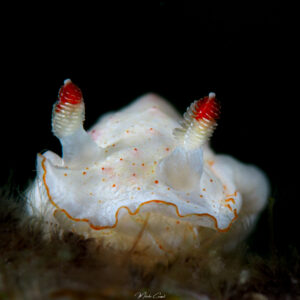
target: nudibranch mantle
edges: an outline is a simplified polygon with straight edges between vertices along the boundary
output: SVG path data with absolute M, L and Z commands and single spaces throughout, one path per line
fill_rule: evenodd
M 54 105 L 52 123 L 53 132 L 60 140 L 63 147 L 63 158 L 50 151 L 37 155 L 37 178 L 28 191 L 28 210 L 30 214 L 43 216 L 49 224 L 58 224 L 62 229 L 74 231 L 87 237 L 95 237 L 105 240 L 107 244 L 116 248 L 131 249 L 135 243 L 137 235 L 143 230 L 143 236 L 139 242 L 139 246 L 155 251 L 170 252 L 182 251 L 188 248 L 201 246 L 200 232 L 202 228 L 223 232 L 232 232 L 232 239 L 240 239 L 248 233 L 259 213 L 265 205 L 268 193 L 268 182 L 263 173 L 256 167 L 243 164 L 228 156 L 214 154 L 208 145 L 208 140 L 214 130 L 219 113 L 219 106 L 214 94 L 194 102 L 187 111 L 183 118 L 162 98 L 153 94 L 144 95 L 118 112 L 105 114 L 87 133 L 83 128 L 84 106 L 81 92 L 70 80 L 66 80 L 59 93 L 59 101 Z

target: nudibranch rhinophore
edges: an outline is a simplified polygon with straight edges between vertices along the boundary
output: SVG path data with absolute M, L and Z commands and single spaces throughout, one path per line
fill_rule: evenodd
M 231 249 L 248 234 L 266 203 L 269 189 L 267 178 L 256 166 L 246 165 L 227 155 L 217 155 L 209 148 L 208 141 L 214 130 L 220 111 L 219 104 L 214 93 L 192 103 L 182 118 L 164 99 L 153 94 L 144 95 L 118 112 L 105 114 L 88 132 L 83 129 L 84 113 L 84 103 L 81 90 L 68 79 L 60 89 L 58 101 L 54 105 L 52 119 L 52 128 L 54 135 L 61 141 L 63 153 L 62 158 L 50 151 L 37 155 L 37 177 L 27 192 L 27 209 L 30 215 L 43 216 L 45 228 L 58 227 L 66 231 L 72 231 L 84 236 L 97 238 L 106 246 L 122 251 L 133 250 L 151 254 L 164 255 L 188 252 L 206 246 L 209 239 L 220 239 L 224 248 Z

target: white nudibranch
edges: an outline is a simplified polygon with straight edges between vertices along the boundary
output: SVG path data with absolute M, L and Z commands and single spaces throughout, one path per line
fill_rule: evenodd
M 84 115 L 84 104 L 81 90 L 68 79 L 59 91 L 59 98 L 53 109 L 52 124 L 53 133 L 61 141 L 63 153 L 62 158 L 50 151 L 37 155 L 37 177 L 26 193 L 28 214 L 43 216 L 45 230 L 55 226 L 67 231 L 72 231 L 84 236 L 98 238 L 105 246 L 124 251 L 142 251 L 146 254 L 162 256 L 184 253 L 204 248 L 208 239 L 221 240 L 224 248 L 232 248 L 248 234 L 266 203 L 269 187 L 266 177 L 256 166 L 246 165 L 227 155 L 215 155 L 207 144 L 216 126 L 216 120 L 219 116 L 219 106 L 214 93 L 192 103 L 182 118 L 164 99 L 152 94 L 143 96 L 121 111 L 104 115 L 90 131 L 86 132 L 83 127 Z

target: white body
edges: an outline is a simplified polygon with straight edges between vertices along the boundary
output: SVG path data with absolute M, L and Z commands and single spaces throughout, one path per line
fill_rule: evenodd
M 179 127 L 182 118 L 164 99 L 152 94 L 140 98 L 119 112 L 104 115 L 94 127 L 88 132 L 99 148 L 99 152 L 84 150 L 85 154 L 79 161 L 68 164 L 50 150 L 37 157 L 37 178 L 28 192 L 28 210 L 30 214 L 43 216 L 51 224 L 58 224 L 61 228 L 74 231 L 87 237 L 97 237 L 107 245 L 117 249 L 128 250 L 135 249 L 159 254 L 185 252 L 195 248 L 199 249 L 210 234 L 221 238 L 226 234 L 226 247 L 230 248 L 246 235 L 252 227 L 257 216 L 266 204 L 268 192 L 268 182 L 263 173 L 256 167 L 242 164 L 230 156 L 214 154 L 207 145 L 190 151 L 183 149 L 173 134 L 173 130 Z M 78 130 L 76 134 L 80 144 L 82 132 Z M 82 145 L 77 145 L 80 150 Z

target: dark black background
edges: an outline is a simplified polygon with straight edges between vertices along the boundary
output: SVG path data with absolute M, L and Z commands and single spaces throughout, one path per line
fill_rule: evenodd
M 256 164 L 268 174 L 272 188 L 271 195 L 275 200 L 275 238 L 280 247 L 297 243 L 298 204 L 295 139 L 296 108 L 293 101 L 295 96 L 287 83 L 290 50 L 285 42 L 280 16 L 280 1 L 236 3 L 231 2 L 202 4 L 188 1 L 175 5 L 167 1 L 154 1 L 150 3 L 103 6 L 75 5 L 71 2 L 67 7 L 53 6 L 44 7 L 28 6 L 7 9 L 8 18 L 3 27 L 2 49 L 6 53 L 2 56 L 1 145 L 1 186 L 8 181 L 21 193 L 34 176 L 36 153 L 49 149 L 60 154 L 60 142 L 51 134 L 51 110 L 64 79 L 69 78 L 83 90 L 86 106 L 86 118 L 85 127 L 89 128 L 101 114 L 124 106 L 143 93 L 154 92 L 164 96 L 182 113 L 191 102 L 214 91 L 222 105 L 222 116 L 212 141 L 213 148 L 218 152 L 227 153 L 245 162 Z M 263 244 L 269 239 L 267 212 L 258 233 L 258 240 Z

